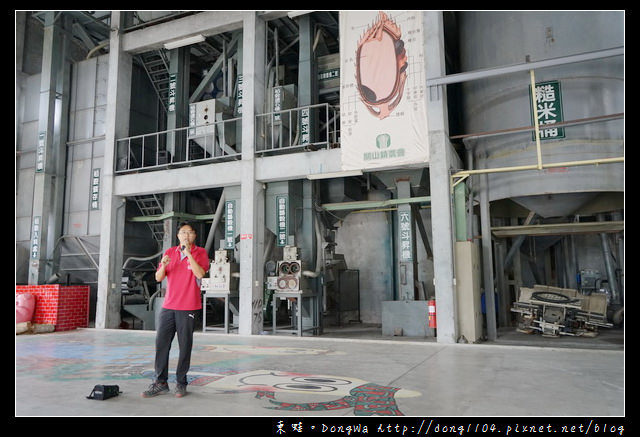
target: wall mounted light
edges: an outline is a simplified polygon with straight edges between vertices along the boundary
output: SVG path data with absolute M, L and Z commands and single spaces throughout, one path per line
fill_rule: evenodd
M 198 34 L 193 36 L 181 39 L 168 42 L 163 45 L 165 49 L 169 50 L 189 45 L 204 41 L 205 39 L 203 35 Z

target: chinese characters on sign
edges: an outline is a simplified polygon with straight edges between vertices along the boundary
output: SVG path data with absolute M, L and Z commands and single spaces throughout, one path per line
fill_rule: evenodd
M 402 211 L 398 210 L 399 218 L 399 225 L 401 252 L 400 262 L 412 261 L 412 250 L 411 243 L 412 245 L 411 215 L 409 211 Z
M 389 134 L 384 133 L 376 136 L 376 145 L 377 151 L 365 152 L 363 156 L 364 161 L 381 159 L 394 158 L 398 157 L 399 158 L 404 157 L 405 153 L 405 149 L 403 147 L 397 148 L 391 148 L 391 138 Z
M 286 246 L 287 242 L 288 228 L 288 222 L 287 205 L 288 197 L 284 195 L 276 196 L 277 222 L 277 246 L 280 247 Z
M 36 152 L 36 167 L 35 172 L 43 172 L 44 170 L 45 143 L 45 136 L 46 136 L 45 132 L 39 133 L 38 144 Z
M 225 249 L 234 249 L 235 245 L 235 200 L 229 200 L 225 202 Z
M 282 91 L 280 87 L 275 87 L 273 90 L 273 109 L 274 111 L 278 111 L 283 108 L 282 107 Z M 280 121 L 281 119 L 281 114 L 282 113 L 276 112 L 272 118 L 276 121 Z
M 301 144 L 310 144 L 310 119 L 309 108 L 301 109 Z
M 177 83 L 176 74 L 171 74 L 170 76 L 169 83 L 168 106 L 168 112 L 174 112 L 176 107 L 176 89 Z
M 93 211 L 99 209 L 99 198 L 100 176 L 100 168 L 96 169 L 93 169 L 92 174 L 91 194 L 90 197 L 90 207 Z
M 31 259 L 38 259 L 39 255 L 39 250 L 40 228 L 40 216 L 35 216 L 33 219 L 32 240 L 31 245 Z
M 236 115 L 241 115 L 242 113 L 243 88 L 243 76 L 242 74 L 238 74 L 237 81 L 237 86 L 236 103 L 237 107 L 236 111 L 237 111 Z
M 535 87 L 535 103 L 539 125 L 540 140 L 545 140 L 561 138 L 565 137 L 564 128 L 547 128 L 546 125 L 550 125 L 564 121 L 562 103 L 561 89 L 558 81 L 538 82 Z M 532 135 L 533 140 L 535 140 L 535 131 Z M 529 97 L 532 98 L 530 90 Z M 532 123 L 533 121 L 533 113 L 532 115 Z

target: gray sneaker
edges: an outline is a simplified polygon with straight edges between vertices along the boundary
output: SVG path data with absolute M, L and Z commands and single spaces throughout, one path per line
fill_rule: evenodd
M 162 383 L 160 382 L 155 382 L 150 385 L 148 389 L 141 394 L 142 397 L 147 398 L 152 397 L 169 392 L 169 387 L 166 382 Z
M 180 398 L 186 396 L 187 394 L 186 385 L 178 384 L 177 384 L 174 391 L 176 397 Z

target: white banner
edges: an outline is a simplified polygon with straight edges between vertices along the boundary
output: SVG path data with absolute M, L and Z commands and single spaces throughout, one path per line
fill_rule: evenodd
M 425 62 L 421 12 L 340 11 L 341 95 L 341 149 L 343 170 L 360 170 L 428 163 L 429 153 L 426 107 Z

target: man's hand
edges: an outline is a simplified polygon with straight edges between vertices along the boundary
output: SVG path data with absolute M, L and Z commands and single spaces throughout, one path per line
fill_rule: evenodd
M 164 278 L 166 275 L 166 267 L 170 262 L 170 258 L 168 255 L 164 255 L 160 262 L 159 267 L 155 274 L 155 278 L 157 282 L 161 282 Z
M 188 257 L 191 255 L 190 248 L 191 247 L 187 244 L 183 244 L 181 247 L 181 250 L 184 255 Z

